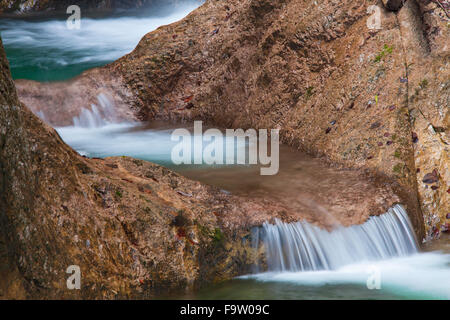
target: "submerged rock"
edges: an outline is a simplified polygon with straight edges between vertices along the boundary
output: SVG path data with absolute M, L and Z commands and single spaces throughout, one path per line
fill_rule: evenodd
M 3 298 L 140 298 L 149 297 L 162 290 L 197 287 L 207 282 L 230 278 L 249 271 L 253 260 L 248 248 L 239 240 L 249 234 L 249 226 L 260 223 L 276 214 L 277 206 L 268 204 L 263 207 L 257 203 L 223 195 L 220 191 L 188 180 L 157 165 L 127 158 L 85 159 L 64 144 L 55 131 L 36 117 L 18 100 L 5 55 L 0 40 L 0 172 L 0 267 L 1 273 L 0 290 Z M 73 291 L 66 287 L 67 269 L 71 265 L 80 266 L 82 274 L 82 289 Z M 191 197 L 186 197 L 186 192 L 172 189 L 173 181 L 177 182 L 177 189 L 189 190 Z M 182 211 L 184 219 L 175 219 Z M 260 215 L 248 216 L 249 210 Z M 215 236 L 218 232 L 222 235 L 219 239 Z M 177 229 L 182 224 L 183 232 Z M 219 219 L 215 212 L 221 212 Z M 180 223 L 173 224 L 174 219 Z
M 289 209 L 289 197 L 280 201 L 264 197 L 244 198 L 187 179 L 167 169 L 148 162 L 128 158 L 88 159 L 81 156 L 64 144 L 55 131 L 30 112 L 18 99 L 0 41 L 0 169 L 0 268 L 1 272 L 0 291 L 7 298 L 150 298 L 163 291 L 197 288 L 207 283 L 225 280 L 249 272 L 259 253 L 252 250 L 250 240 L 251 228 L 272 220 L 296 221 L 305 219 L 328 229 L 338 223 L 346 226 L 363 223 L 371 215 L 381 214 L 400 199 L 396 188 L 388 185 L 384 180 L 376 181 L 358 171 L 344 173 L 348 181 L 335 181 L 338 190 L 320 190 L 314 193 L 324 199 L 318 209 L 316 202 L 306 203 L 303 210 Z M 79 266 L 82 273 L 82 290 L 68 290 L 66 282 L 69 275 L 65 271 L 71 266 Z

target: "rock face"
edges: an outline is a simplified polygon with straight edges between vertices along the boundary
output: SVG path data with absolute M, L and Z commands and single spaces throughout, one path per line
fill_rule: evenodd
M 87 72 L 71 82 L 70 86 L 83 93 L 100 74 L 117 80 L 111 93 L 127 92 L 126 99 L 115 101 L 119 110 L 130 110 L 130 102 L 135 116 L 143 120 L 156 119 L 183 121 L 202 119 L 218 126 L 236 128 L 280 128 L 283 142 L 347 168 L 366 168 L 375 174 L 401 186 L 404 196 L 401 200 L 406 204 L 421 238 L 424 221 L 427 236 L 437 235 L 449 209 L 448 166 L 449 48 L 449 32 L 446 12 L 435 2 L 410 0 L 396 13 L 381 8 L 368 12 L 369 5 L 378 5 L 377 0 L 361 4 L 354 1 L 310 1 L 232 0 L 226 2 L 208 1 L 183 20 L 147 34 L 133 52 L 109 66 Z M 68 84 L 34 84 L 21 80 L 17 83 L 20 98 L 33 110 L 51 114 L 52 107 L 75 112 L 97 97 L 92 93 L 68 108 L 47 103 L 47 97 Z M 423 183 L 423 177 L 436 170 L 438 179 L 432 184 Z M 40 91 L 48 93 L 46 98 L 39 96 Z M 71 101 L 63 96 L 60 101 Z

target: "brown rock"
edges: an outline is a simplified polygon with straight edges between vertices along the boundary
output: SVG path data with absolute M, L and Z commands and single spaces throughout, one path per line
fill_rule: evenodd
M 403 6 L 406 1 L 407 0 L 382 0 L 383 4 L 384 5 L 386 9 L 393 11 L 397 11 Z
M 424 176 L 424 177 L 422 181 L 427 184 L 431 184 L 435 183 L 439 181 L 439 175 L 436 169 L 432 171 L 434 172 L 428 173 Z

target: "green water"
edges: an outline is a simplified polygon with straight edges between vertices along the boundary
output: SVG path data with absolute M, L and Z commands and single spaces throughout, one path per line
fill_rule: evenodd
M 115 60 L 98 60 L 94 62 L 80 63 L 74 63 L 67 65 L 51 62 L 42 64 L 38 62 L 37 64 L 33 63 L 33 58 L 37 55 L 43 55 L 47 54 L 44 50 L 31 52 L 25 48 L 18 48 L 11 46 L 7 46 L 6 49 L 7 56 L 9 57 L 12 68 L 11 72 L 13 79 L 25 79 L 43 82 L 60 81 L 71 79 L 77 76 L 83 72 L 92 68 L 99 67 L 114 61 Z M 66 54 L 66 58 L 70 60 L 72 55 Z
M 450 278 L 450 233 L 443 233 L 439 240 L 430 241 L 423 246 L 424 253 L 411 257 L 394 261 L 390 267 L 385 263 L 380 263 L 381 277 L 381 289 L 368 290 L 364 277 L 352 276 L 348 277 L 342 272 L 336 272 L 336 276 L 327 280 L 325 276 L 311 277 L 308 285 L 301 284 L 308 276 L 298 279 L 295 274 L 277 281 L 276 276 L 262 275 L 256 279 L 236 279 L 204 288 L 195 293 L 172 296 L 178 299 L 200 299 L 204 300 L 217 299 L 229 300 L 250 299 L 288 300 L 293 299 L 309 300 L 314 299 L 329 299 L 338 300 L 342 299 L 387 300 L 418 299 L 450 299 L 450 287 L 448 287 Z
M 175 6 L 168 6 L 163 10 L 149 10 L 148 13 L 143 12 L 135 13 L 125 13 L 111 17 L 93 18 L 85 18 L 82 14 L 81 29 L 69 29 L 64 17 L 53 18 L 11 19 L 0 19 L 0 31 L 12 71 L 13 79 L 27 79 L 46 82 L 68 80 L 91 68 L 105 65 L 125 55 L 133 50 L 145 34 L 163 25 L 169 24 L 181 19 L 203 2 L 196 0 L 186 0 Z

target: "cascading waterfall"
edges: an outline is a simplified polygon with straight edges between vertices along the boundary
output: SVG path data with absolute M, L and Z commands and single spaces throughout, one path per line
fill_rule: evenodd
M 366 261 L 374 261 L 415 254 L 418 250 L 414 233 L 405 209 L 400 205 L 395 205 L 384 215 L 372 217 L 364 224 L 347 228 L 341 227 L 330 232 L 319 228 L 306 222 L 286 223 L 277 220 L 275 224 L 265 223 L 262 227 L 253 231 L 253 245 L 257 250 L 262 244 L 265 249 L 268 271 L 275 272 L 291 272 L 306 271 L 335 270 L 345 265 Z
M 96 128 L 104 126 L 110 123 L 115 122 L 115 116 L 114 107 L 113 103 L 109 100 L 107 96 L 103 94 L 99 94 L 97 97 L 98 103 L 99 101 L 99 106 L 92 104 L 90 109 L 83 108 L 79 116 L 73 118 L 73 122 L 75 127 L 91 128 Z

